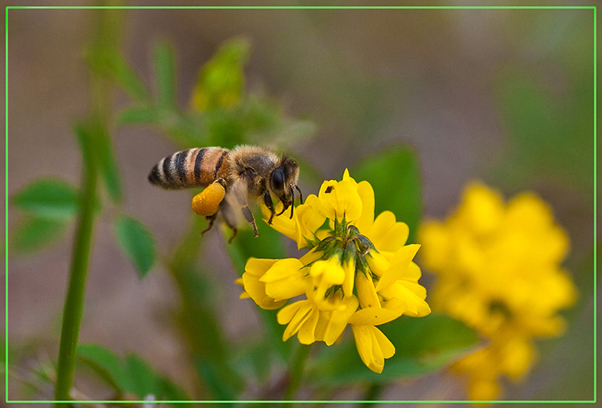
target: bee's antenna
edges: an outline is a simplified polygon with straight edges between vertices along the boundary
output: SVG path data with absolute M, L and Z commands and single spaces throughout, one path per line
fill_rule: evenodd
M 300 199 L 300 203 L 303 204 L 303 198 L 302 193 L 299 187 L 297 186 L 295 186 L 295 188 L 299 193 Z

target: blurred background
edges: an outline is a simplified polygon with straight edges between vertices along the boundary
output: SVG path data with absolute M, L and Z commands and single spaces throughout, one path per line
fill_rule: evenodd
M 226 39 L 243 35 L 252 45 L 245 71 L 247 92 L 271 95 L 290 116 L 314 123 L 313 137 L 280 137 L 278 149 L 289 150 L 315 168 L 321 179 L 340 179 L 344 169 L 397 143 L 411 145 L 420 159 L 424 216 L 442 218 L 456 207 L 464 184 L 475 178 L 502 190 L 507 197 L 525 189 L 534 190 L 552 206 L 557 221 L 570 235 L 571 251 L 565 263 L 581 292 L 578 304 L 563 313 L 570 322 L 565 337 L 538 341 L 542 358 L 522 385 L 508 385 L 504 399 L 588 400 L 593 398 L 593 200 L 594 170 L 593 133 L 594 21 L 592 9 L 316 10 L 125 10 L 120 50 L 147 85 L 152 86 L 152 48 L 162 40 L 172 44 L 176 60 L 178 105 L 187 106 L 200 69 Z M 79 186 L 82 162 L 72 130 L 73 122 L 89 110 L 89 74 L 81 55 L 89 41 L 96 10 L 19 9 L 8 11 L 8 192 L 9 196 L 41 176 L 59 176 Z M 181 343 L 166 326 L 178 298 L 172 280 L 161 266 L 141 280 L 115 242 L 108 212 L 96 224 L 80 341 L 101 343 L 118 353 L 135 352 L 147 359 L 162 373 L 189 389 L 194 388 Z M 34 365 L 36 360 L 56 357 L 64 295 L 67 283 L 73 233 L 72 225 L 60 242 L 34 254 L 9 253 L 9 341 L 23 367 Z M 123 209 L 145 223 L 156 236 L 159 257 L 166 257 L 188 229 L 190 196 L 184 193 L 166 193 L 147 183 L 147 176 L 154 163 L 179 149 L 151 126 L 118 126 L 113 129 L 113 141 L 123 181 Z M 237 275 L 229 264 L 224 241 L 217 230 L 211 231 L 201 259 L 214 274 L 216 303 L 228 336 L 232 338 L 258 330 L 260 324 L 252 302 L 237 300 L 241 290 L 233 282 Z M 467 395 L 462 380 L 444 372 L 389 386 L 381 399 L 428 400 L 464 399 Z M 304 178 L 302 168 L 300 182 L 305 195 L 318 193 L 319 183 Z M 117 111 L 131 104 L 125 94 L 116 91 L 113 110 Z M 9 232 L 18 226 L 21 216 L 9 207 L 8 220 Z M 10 398 L 20 398 L 20 383 L 11 378 Z M 356 399 L 362 396 L 349 389 L 339 398 Z M 433 280 L 425 270 L 423 281 L 428 290 Z M 134 2 L 130 5 L 149 5 L 153 2 Z M 456 5 L 460 2 L 439 2 L 443 5 Z

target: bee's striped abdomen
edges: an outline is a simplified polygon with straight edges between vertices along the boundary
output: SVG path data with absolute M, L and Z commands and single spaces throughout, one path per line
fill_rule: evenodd
M 209 147 L 207 148 L 196 148 L 178 152 L 161 160 L 153 168 L 148 178 L 151 183 L 165 189 L 176 189 L 194 187 L 206 187 L 218 178 L 227 178 L 229 163 L 227 159 L 229 150 L 218 147 Z

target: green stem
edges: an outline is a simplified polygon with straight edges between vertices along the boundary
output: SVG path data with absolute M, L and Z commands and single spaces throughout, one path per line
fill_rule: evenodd
M 70 401 L 70 390 L 72 386 L 79 332 L 83 310 L 88 266 L 89 262 L 97 194 L 98 163 L 95 158 L 99 133 L 107 129 L 110 122 L 110 88 L 106 80 L 91 71 L 90 112 L 88 119 L 75 130 L 79 139 L 83 162 L 82 194 L 74 241 L 69 281 L 64 307 L 57 372 L 57 381 L 55 391 L 55 401 Z M 93 23 L 95 28 L 91 44 L 93 52 L 109 48 L 117 48 L 119 39 L 122 13 L 111 9 L 105 9 L 93 14 L 96 19 Z M 56 403 L 57 408 L 64 404 Z
M 305 365 L 310 350 L 310 346 L 306 345 L 300 344 L 293 361 L 292 366 L 290 372 L 290 378 L 287 390 L 286 390 L 284 395 L 284 399 L 289 401 L 294 399 L 301 384 Z
M 379 397 L 383 391 L 383 384 L 373 383 L 369 387 L 366 391 L 362 400 L 367 402 L 359 404 L 358 407 L 365 408 L 369 408 L 374 406 Z
M 96 169 L 90 157 L 84 157 L 84 169 L 81 206 L 75 234 L 69 282 L 64 307 L 57 373 L 57 382 L 55 392 L 55 400 L 60 401 L 69 400 L 73 376 L 80 324 L 83 310 L 86 280 L 92 237 L 97 179 Z

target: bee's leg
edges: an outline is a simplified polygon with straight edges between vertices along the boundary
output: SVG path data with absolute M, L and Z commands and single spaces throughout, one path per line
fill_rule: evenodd
M 265 190 L 263 195 L 265 206 L 269 209 L 271 213 L 268 223 L 270 226 L 272 223 L 273 217 L 275 216 L 275 212 L 270 194 L 268 190 Z
M 253 215 L 249 208 L 245 198 L 243 194 L 239 191 L 235 191 L 234 194 L 236 198 L 237 202 L 241 207 L 242 212 L 247 222 L 251 224 L 253 228 L 255 238 L 259 236 L 257 226 Z
M 235 228 L 231 228 L 233 229 L 233 234 L 228 241 L 228 244 L 230 244 L 237 235 L 237 228 L 233 227 Z
M 248 222 L 252 225 L 254 233 L 254 236 L 257 237 L 259 236 L 256 223 L 254 217 L 252 213 L 247 205 L 246 205 L 242 207 L 242 211 L 244 216 L 247 221 Z
M 229 238 L 228 243 L 231 243 L 233 239 L 237 236 L 237 226 L 236 228 L 237 220 L 236 216 L 233 212 L 232 209 L 227 200 L 223 200 L 220 206 L 220 213 L 224 222 L 228 228 L 232 229 L 233 235 Z
M 205 217 L 206 219 L 209 223 L 207 228 L 201 232 L 202 235 L 209 231 L 213 226 L 215 219 L 216 221 L 217 213 L 214 214 L 210 216 L 208 216 Z

